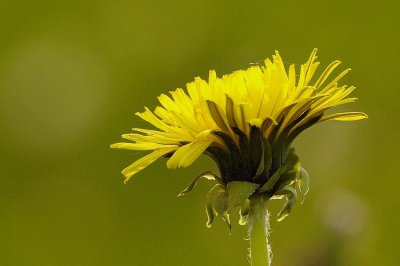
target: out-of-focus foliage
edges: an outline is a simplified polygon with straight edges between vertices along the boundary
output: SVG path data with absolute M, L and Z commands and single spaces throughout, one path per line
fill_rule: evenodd
M 301 63 L 314 47 L 319 48 L 319 59 L 324 66 L 337 58 L 353 70 L 343 82 L 359 87 L 353 94 L 361 100 L 353 105 L 354 110 L 366 112 L 370 118 L 357 123 L 327 123 L 316 126 L 298 138 L 295 148 L 310 176 L 311 188 L 304 205 L 298 206 L 287 219 L 278 224 L 273 218 L 271 240 L 276 265 L 396 265 L 399 256 L 398 243 L 399 198 L 395 190 L 400 184 L 398 168 L 400 94 L 397 79 L 399 57 L 398 14 L 399 4 L 393 0 L 384 3 L 351 1 L 77 1 L 1 1 L 0 6 L 0 233 L 1 237 L 0 264 L 5 265 L 247 265 L 246 227 L 234 225 L 231 236 L 222 221 L 218 220 L 210 230 L 205 227 L 204 198 L 211 184 L 200 183 L 196 191 L 182 198 L 175 197 L 194 175 L 210 167 L 211 160 L 203 158 L 191 168 L 174 171 L 166 171 L 162 160 L 134 177 L 126 186 L 119 171 L 142 153 L 132 152 L 132 159 L 124 152 L 109 149 L 109 144 L 119 140 L 119 135 L 134 126 L 145 126 L 133 113 L 155 105 L 158 94 L 183 86 L 197 75 L 206 78 L 209 68 L 221 74 L 248 67 L 250 62 L 257 64 L 278 49 L 289 63 Z M 280 206 L 272 204 L 271 210 L 275 218 Z

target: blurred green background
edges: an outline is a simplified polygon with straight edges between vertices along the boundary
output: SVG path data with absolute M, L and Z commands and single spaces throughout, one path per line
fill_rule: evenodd
M 205 227 L 204 197 L 211 184 L 203 183 L 193 193 L 180 199 L 175 196 L 201 170 L 216 166 L 205 156 L 189 169 L 166 170 L 165 160 L 160 160 L 124 185 L 120 170 L 144 153 L 108 149 L 109 144 L 120 141 L 119 136 L 134 127 L 148 126 L 133 115 L 137 111 L 142 111 L 144 105 L 154 108 L 158 94 L 183 86 L 195 76 L 206 78 L 209 68 L 221 74 L 248 67 L 250 63 L 259 63 L 279 49 L 287 64 L 304 62 L 314 47 L 319 48 L 319 59 L 324 67 L 336 58 L 343 61 L 342 69 L 350 66 L 353 70 L 343 82 L 359 87 L 353 94 L 361 100 L 345 109 L 368 112 L 370 119 L 352 123 L 332 122 L 318 125 L 299 137 L 295 146 L 311 178 L 311 190 L 304 204 L 298 204 L 290 216 L 280 224 L 274 220 L 282 201 L 270 204 L 273 217 L 271 238 L 274 265 L 397 265 L 400 253 L 398 224 L 399 198 L 397 190 L 400 184 L 398 150 L 400 98 L 398 81 L 399 43 L 398 30 L 400 5 L 398 1 L 199 1 L 67 1 L 18 0 L 0 1 L 0 265 L 247 265 L 246 228 L 235 224 L 231 236 L 222 220 L 217 220 L 211 230 Z

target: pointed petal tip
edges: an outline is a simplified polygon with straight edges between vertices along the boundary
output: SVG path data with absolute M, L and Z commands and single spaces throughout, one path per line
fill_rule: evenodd
M 287 216 L 288 215 L 282 215 L 278 214 L 277 222 L 278 220 L 278 222 L 282 222 Z
M 137 172 L 131 172 L 133 171 L 126 169 L 128 168 L 126 168 L 122 170 L 121 173 L 125 178 L 124 180 L 124 184 L 127 184 L 130 180 Z
M 180 194 L 177 194 L 177 197 L 181 197 L 185 195 L 185 193 L 186 195 L 188 191 L 184 190 L 178 193 Z
M 110 147 L 111 148 L 116 149 L 121 148 L 122 145 L 123 147 L 124 143 L 113 143 L 115 144 L 111 144 Z
M 130 179 L 131 178 L 125 175 L 123 176 L 125 176 L 124 183 L 125 184 L 127 184 Z
M 366 114 L 362 112 L 346 112 L 342 113 L 339 113 L 323 116 L 320 121 L 334 120 L 339 121 L 346 121 L 344 122 L 351 121 L 355 121 L 364 119 L 368 118 L 367 114 Z
M 369 118 L 367 114 L 362 112 L 360 112 L 357 117 L 354 117 L 353 121 L 361 120 L 366 119 L 368 119 Z

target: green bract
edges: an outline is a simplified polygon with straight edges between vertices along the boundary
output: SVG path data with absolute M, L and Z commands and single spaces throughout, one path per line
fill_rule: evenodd
M 256 197 L 261 197 L 265 200 L 274 199 L 286 199 L 285 203 L 278 215 L 278 221 L 282 220 L 291 212 L 300 192 L 302 203 L 305 195 L 308 191 L 309 179 L 307 172 L 300 165 L 299 158 L 287 142 L 287 138 L 277 140 L 267 139 L 263 136 L 259 127 L 251 126 L 250 138 L 237 128 L 232 128 L 237 136 L 237 143 L 225 134 L 219 131 L 212 133 L 217 137 L 227 146 L 228 150 L 210 146 L 206 151 L 218 164 L 221 176 L 210 171 L 206 171 L 196 176 L 190 185 L 177 195 L 184 195 L 192 190 L 200 179 L 214 180 L 217 184 L 211 188 L 206 197 L 207 227 L 211 226 L 215 216 L 221 216 L 231 228 L 230 213 L 238 207 L 240 216 L 239 224 L 246 225 L 251 202 Z M 261 124 L 274 123 L 272 119 L 266 118 Z M 289 136 L 283 132 L 282 136 Z

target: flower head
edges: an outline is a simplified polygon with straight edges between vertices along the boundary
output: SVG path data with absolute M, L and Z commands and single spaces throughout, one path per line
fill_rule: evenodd
M 186 90 L 180 88 L 170 92 L 170 96 L 163 94 L 157 98 L 161 104 L 152 111 L 147 108 L 141 113 L 136 113 L 139 117 L 153 125 L 157 129 L 147 129 L 133 128 L 134 133 L 125 134 L 121 137 L 130 141 L 111 145 L 112 148 L 136 150 L 148 150 L 152 152 L 136 161 L 122 171 L 126 182 L 135 174 L 161 157 L 167 157 L 167 168 L 187 167 L 203 154 L 209 155 L 218 164 L 219 174 L 208 171 L 201 173 L 181 194 L 189 192 L 201 177 L 214 180 L 218 183 L 208 192 L 206 208 L 210 225 L 215 215 L 221 215 L 230 225 L 229 214 L 234 207 L 241 206 L 241 223 L 245 224 L 251 198 L 258 194 L 267 199 L 286 198 L 286 203 L 278 218 L 282 219 L 289 213 L 297 199 L 297 189 L 304 196 L 308 190 L 308 177 L 292 147 L 293 140 L 304 130 L 317 123 L 328 120 L 351 121 L 367 118 L 366 114 L 359 112 L 350 112 L 327 114 L 328 110 L 337 106 L 356 101 L 357 99 L 347 97 L 356 87 L 338 84 L 339 80 L 351 70 L 347 69 L 333 78 L 329 77 L 341 61 L 335 61 L 328 65 L 319 77 L 312 79 L 319 64 L 316 60 L 316 49 L 314 49 L 306 63 L 297 70 L 293 64 L 286 70 L 280 54 L 276 52 L 272 60 L 266 58 L 264 66 L 253 66 L 245 70 L 239 70 L 219 78 L 214 71 L 210 71 L 208 81 L 198 77 L 186 85 Z

